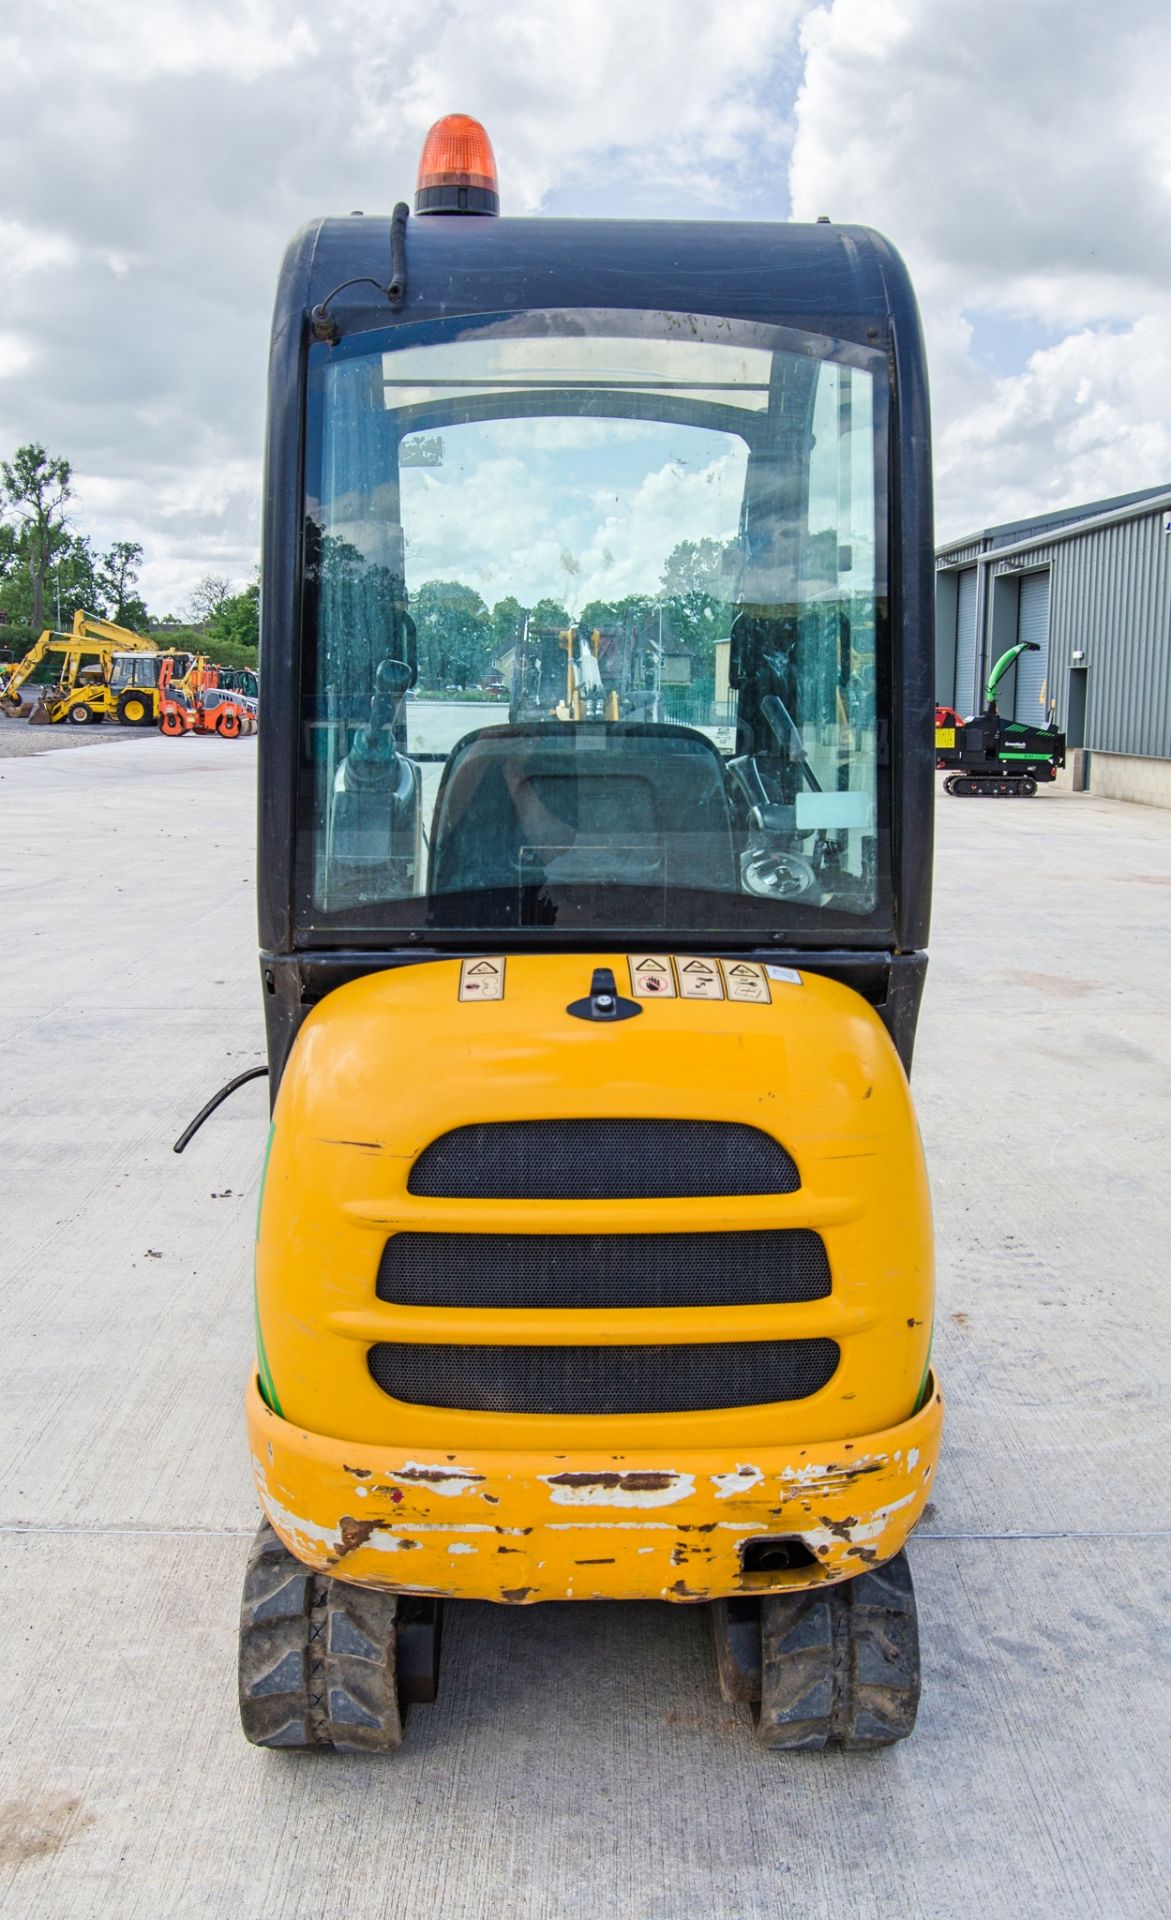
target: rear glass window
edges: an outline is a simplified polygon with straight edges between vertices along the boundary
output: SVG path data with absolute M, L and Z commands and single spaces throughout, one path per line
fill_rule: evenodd
M 879 696 L 886 617 L 885 384 L 879 355 L 814 336 L 692 316 L 540 313 L 398 331 L 314 351 L 310 387 L 300 841 L 301 916 L 310 927 L 712 932 L 866 922 L 882 909 L 887 860 Z

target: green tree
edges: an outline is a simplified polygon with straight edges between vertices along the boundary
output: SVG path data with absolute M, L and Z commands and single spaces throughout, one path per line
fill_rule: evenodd
M 530 614 L 530 626 L 536 629 L 567 628 L 570 624 L 570 617 L 564 606 L 549 597 L 537 601 Z
M 77 611 L 93 614 L 102 611 L 102 598 L 97 579 L 95 557 L 91 543 L 86 535 L 73 535 L 55 560 L 50 577 L 46 584 L 53 599 L 57 626 L 68 630 Z
M 690 652 L 705 672 L 714 671 L 714 642 L 728 637 L 733 612 L 728 600 L 728 544 L 711 538 L 679 542 L 665 561 L 662 577 L 664 642 L 677 650 Z
M 207 623 L 208 642 L 214 647 L 226 646 L 249 649 L 255 654 L 259 643 L 259 608 L 260 584 L 257 578 L 239 593 L 230 594 L 221 600 Z
M 117 624 L 143 632 L 149 623 L 149 613 L 137 590 L 139 571 L 143 558 L 143 548 L 138 542 L 118 541 L 96 562 L 95 581 L 99 598 L 107 618 Z
M 698 542 L 685 540 L 677 544 L 665 562 L 662 577 L 662 588 L 668 595 L 706 590 L 718 599 L 723 597 L 722 591 L 725 575 L 727 544 L 712 538 L 702 538 Z
M 0 520 L 0 608 L 6 625 L 31 626 L 31 584 L 23 564 L 16 530 L 10 523 Z
M 588 602 L 582 609 L 579 617 L 580 625 L 588 634 L 595 629 L 607 631 L 615 625 L 617 617 L 617 603 L 595 600 Z
M 0 590 L 12 578 L 19 564 L 16 535 L 14 528 L 8 522 L 0 521 Z
M 579 617 L 579 625 L 589 633 L 596 629 L 605 632 L 632 630 L 655 613 L 657 603 L 650 596 L 633 594 L 614 601 L 593 600 L 585 605 Z
M 5 548 L 4 533 L 13 535 L 16 550 L 14 562 L 5 570 L 5 554 L 0 551 L 0 606 L 9 624 L 26 625 L 38 635 L 46 625 L 68 628 L 76 611 L 95 613 L 101 609 L 94 576 L 94 554 L 87 536 L 68 533 L 54 555 L 52 564 L 44 582 L 44 607 L 41 622 L 34 622 L 33 583 L 27 571 L 20 536 L 12 529 L 0 528 L 0 549 Z
M 494 652 L 497 656 L 520 639 L 527 611 L 516 597 L 509 595 L 496 602 L 491 613 Z
M 72 495 L 70 462 L 60 457 L 51 457 L 40 443 L 29 443 L 17 449 L 11 462 L 0 460 L 0 496 L 17 521 L 16 547 L 30 579 L 32 624 L 39 629 L 43 624 L 45 581 L 54 560 L 69 544 L 66 506 Z
M 233 595 L 233 582 L 229 577 L 209 574 L 202 577 L 192 592 L 189 601 L 189 617 L 194 625 L 201 626 L 209 622 L 222 604 Z
M 420 679 L 425 687 L 437 690 L 454 685 L 462 688 L 479 683 L 490 665 L 495 642 L 491 616 L 479 592 L 457 581 L 424 581 L 414 597 L 411 610 L 417 628 Z

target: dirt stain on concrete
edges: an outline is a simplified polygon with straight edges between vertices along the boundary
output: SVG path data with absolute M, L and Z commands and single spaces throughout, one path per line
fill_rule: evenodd
M 1080 998 L 1100 990 L 1102 983 L 1064 975 L 1008 969 L 1004 977 L 1014 983 L 1054 997 L 1067 998 Z
M 0 1865 L 15 1865 L 55 1855 L 68 1845 L 77 1833 L 93 1825 L 93 1816 L 81 1813 L 81 1797 L 59 1794 L 50 1794 L 11 1800 L 0 1805 Z

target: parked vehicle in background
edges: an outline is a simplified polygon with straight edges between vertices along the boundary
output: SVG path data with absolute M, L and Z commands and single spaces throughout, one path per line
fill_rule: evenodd
M 129 653 L 116 655 L 112 663 L 109 686 L 113 709 L 122 724 L 132 726 L 151 726 L 157 724 L 160 714 L 159 678 L 164 660 L 172 661 L 176 684 L 185 684 L 188 674 L 206 663 L 203 655 L 167 650 L 149 653 Z
M 935 736 L 936 768 L 945 772 L 944 793 L 954 797 L 1034 797 L 1040 783 L 1052 782 L 1065 763 L 1066 739 L 1057 729 L 1051 709 L 1048 726 L 1040 727 L 1000 716 L 996 691 L 1021 654 L 1040 651 L 1039 642 L 1021 640 L 1002 654 L 990 673 L 985 691 L 985 705 L 981 712 L 963 721 L 941 724 L 937 708 Z
M 170 738 L 189 733 L 215 733 L 226 739 L 256 732 L 256 697 L 222 682 L 237 676 L 239 670 L 220 668 L 198 656 L 196 665 L 182 684 L 175 676 L 172 657 L 164 657 L 160 666 L 158 687 L 160 728 Z
M 49 708 L 58 709 L 50 717 L 84 725 L 106 717 L 111 669 L 115 654 L 151 652 L 151 642 L 130 630 L 79 611 L 75 615 L 69 634 L 46 629 L 21 660 L 4 675 L 0 689 L 0 704 L 8 713 L 31 715 L 39 710 L 24 701 L 23 689 L 34 681 L 41 666 L 58 669 L 56 683 L 39 701 L 40 719 L 49 717 Z

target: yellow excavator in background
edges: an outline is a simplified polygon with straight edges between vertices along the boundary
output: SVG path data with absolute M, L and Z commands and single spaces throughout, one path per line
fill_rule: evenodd
M 154 651 L 151 642 L 135 632 L 77 610 L 69 634 L 46 629 L 26 654 L 8 673 L 0 689 L 0 704 L 6 712 L 45 721 L 67 720 L 75 724 L 92 723 L 117 710 L 111 699 L 110 676 L 115 653 Z M 24 701 L 22 691 L 45 662 L 60 665 L 55 684 L 45 692 L 35 707 Z
M 28 714 L 32 709 L 23 696 L 23 688 L 37 677 L 38 669 L 47 662 L 49 671 L 57 667 L 56 683 L 42 695 L 41 706 L 58 705 L 76 692 L 85 696 L 83 703 L 87 718 L 104 717 L 104 693 L 115 651 L 150 651 L 150 642 L 133 632 L 77 610 L 69 633 L 46 629 L 20 661 L 9 670 L 0 688 L 0 705 L 11 714 Z

